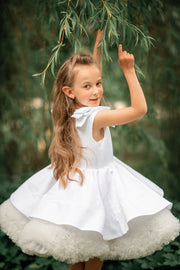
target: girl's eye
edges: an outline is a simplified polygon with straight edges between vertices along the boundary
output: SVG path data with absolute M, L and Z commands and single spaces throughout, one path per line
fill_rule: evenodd
M 103 83 L 99 82 L 95 85 L 99 86 L 102 85 L 102 84 Z
M 84 85 L 84 89 L 85 87 L 86 89 L 89 88 L 89 85 Z

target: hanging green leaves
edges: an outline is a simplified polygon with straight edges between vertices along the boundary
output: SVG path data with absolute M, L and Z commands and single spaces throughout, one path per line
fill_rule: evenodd
M 60 10 L 59 17 L 59 34 L 57 44 L 52 50 L 52 54 L 44 70 L 39 73 L 33 75 L 36 76 L 42 76 L 42 84 L 44 84 L 47 70 L 50 68 L 52 75 L 55 76 L 54 70 L 59 58 L 61 50 L 64 45 L 64 40 L 67 40 L 73 48 L 74 52 L 77 52 L 79 48 L 85 40 L 88 42 L 91 35 L 99 29 L 103 30 L 103 36 L 99 46 L 101 46 L 101 57 L 106 60 L 110 60 L 109 47 L 116 46 L 120 43 L 124 45 L 128 46 L 129 50 L 133 50 L 137 45 L 141 47 L 147 52 L 152 44 L 153 39 L 141 29 L 146 27 L 137 22 L 137 25 L 131 21 L 131 10 L 128 5 L 128 1 L 120 0 L 96 0 L 91 0 L 76 1 L 66 0 L 63 1 L 57 1 L 57 5 Z

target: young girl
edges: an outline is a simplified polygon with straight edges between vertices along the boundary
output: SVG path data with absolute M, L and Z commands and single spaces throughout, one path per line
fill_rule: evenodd
M 98 270 L 102 268 L 103 260 L 124 260 L 147 256 L 160 249 L 178 236 L 180 229 L 179 220 L 171 214 L 172 203 L 163 197 L 163 190 L 146 178 L 113 156 L 113 151 L 109 127 L 128 123 L 137 119 L 146 113 L 147 107 L 144 95 L 135 73 L 133 55 L 122 50 L 122 45 L 119 45 L 119 64 L 123 71 L 129 87 L 131 98 L 131 106 L 121 109 L 112 110 L 108 107 L 100 105 L 103 93 L 101 69 L 93 56 L 85 53 L 76 53 L 66 61 L 59 70 L 54 86 L 53 118 L 54 122 L 54 137 L 50 147 L 51 165 L 47 166 L 27 180 L 0 206 L 0 222 L 1 228 L 26 254 L 42 256 L 52 256 L 57 260 L 73 264 L 68 269 Z M 98 32 L 94 54 L 98 60 L 97 46 L 102 33 Z

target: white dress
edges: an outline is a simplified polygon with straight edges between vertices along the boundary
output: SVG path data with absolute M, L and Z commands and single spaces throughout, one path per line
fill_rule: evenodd
M 121 260 L 137 258 L 147 256 L 160 249 L 178 236 L 180 231 L 180 224 L 178 219 L 171 213 L 172 203 L 163 197 L 163 190 L 146 178 L 113 156 L 112 142 L 109 127 L 105 128 L 104 138 L 98 142 L 93 139 L 92 134 L 93 121 L 98 111 L 110 108 L 100 106 L 96 107 L 84 107 L 76 110 L 73 115 L 81 142 L 86 159 L 82 159 L 79 166 L 84 175 L 84 183 L 81 187 L 79 174 L 71 175 L 77 182 L 68 181 L 68 188 L 59 187 L 59 183 L 53 176 L 53 169 L 49 169 L 50 165 L 44 168 L 23 183 L 0 207 L 0 225 L 2 230 L 21 248 L 24 253 L 41 256 L 52 256 L 57 260 L 69 263 L 74 263 L 87 260 L 94 257 L 98 257 L 102 260 Z

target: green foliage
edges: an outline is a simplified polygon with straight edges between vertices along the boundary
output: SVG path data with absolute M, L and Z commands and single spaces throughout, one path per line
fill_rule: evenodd
M 108 47 L 114 46 L 118 47 L 119 43 L 125 44 L 132 51 L 137 45 L 146 51 L 148 51 L 153 40 L 153 38 L 149 35 L 144 14 L 138 8 L 138 12 L 128 0 L 127 4 L 124 0 L 118 1 L 120 0 L 105 0 L 91 1 L 93 0 L 75 1 L 68 0 L 64 1 L 57 1 L 57 9 L 61 11 L 50 15 L 57 17 L 53 20 L 56 21 L 58 16 L 59 32 L 59 37 L 57 43 L 52 50 L 52 54 L 45 69 L 41 72 L 33 75 L 36 76 L 42 75 L 42 84 L 44 84 L 47 70 L 51 66 L 51 72 L 54 77 L 54 68 L 57 63 L 62 47 L 68 42 L 72 47 L 75 52 L 81 47 L 84 40 L 88 42 L 91 35 L 99 29 L 103 30 L 103 36 L 99 44 L 101 48 L 101 57 L 107 60 L 112 60 L 110 56 Z M 160 1 L 155 1 L 155 4 L 150 3 L 145 5 L 142 3 L 138 3 L 143 6 L 143 10 L 152 8 L 157 12 L 161 12 L 162 4 Z M 150 16 L 148 13 L 148 21 Z M 137 20 L 134 19 L 138 16 Z

